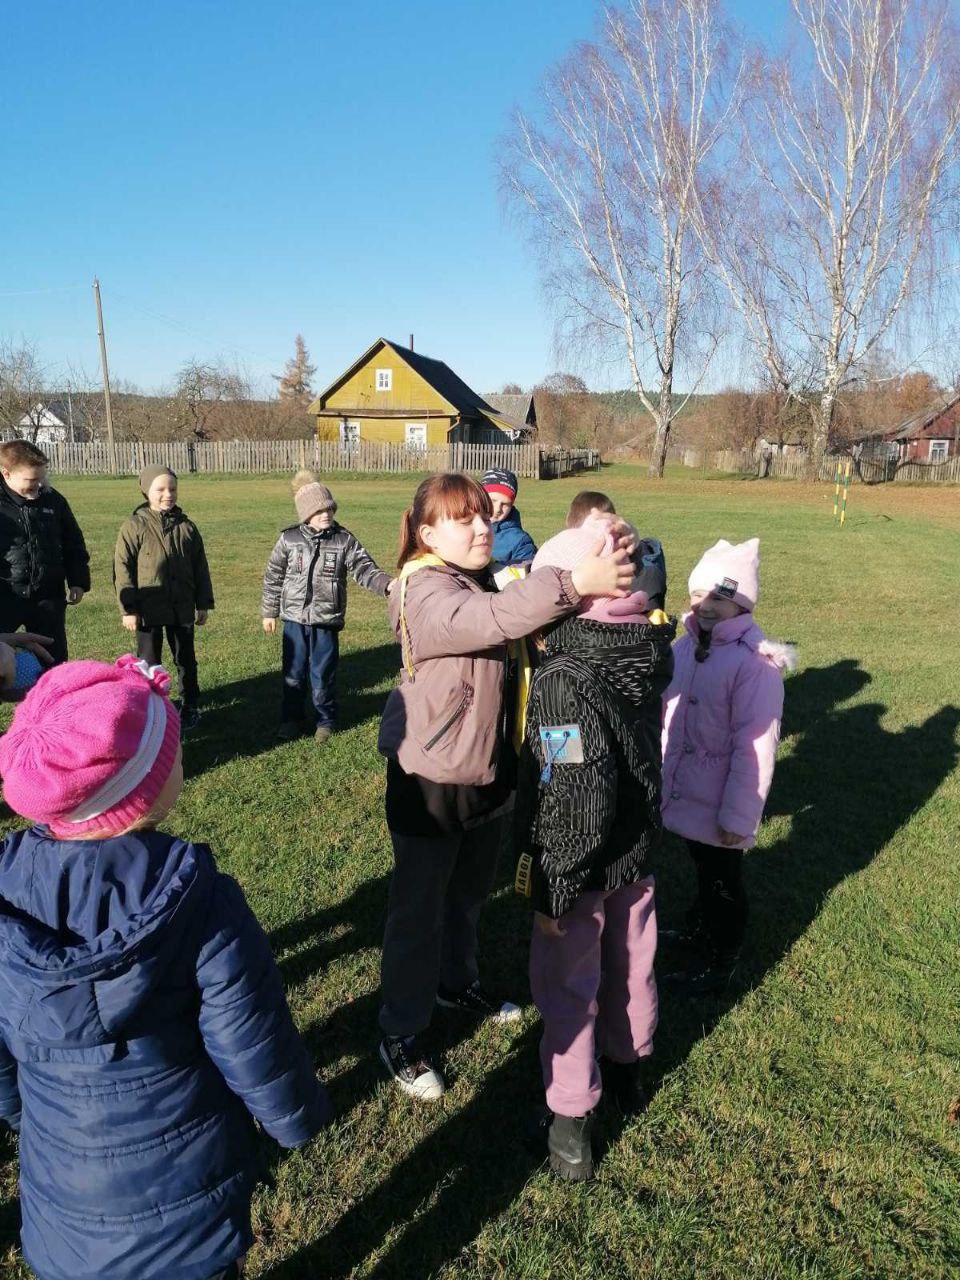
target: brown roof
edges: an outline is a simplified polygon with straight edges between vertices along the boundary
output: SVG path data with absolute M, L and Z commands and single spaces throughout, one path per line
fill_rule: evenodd
M 953 436 L 960 411 L 960 395 L 942 396 L 939 402 L 910 417 L 884 435 L 884 439 L 892 441 L 901 441 L 942 438 L 946 436 Z

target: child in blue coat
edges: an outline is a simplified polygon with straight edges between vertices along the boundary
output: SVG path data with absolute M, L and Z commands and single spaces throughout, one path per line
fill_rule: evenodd
M 0 743 L 0 772 L 8 805 L 38 825 L 9 835 L 0 846 L 0 1115 L 19 1135 L 22 1248 L 27 1263 L 41 1280 L 196 1280 L 234 1276 L 252 1242 L 250 1204 L 258 1172 L 256 1121 L 284 1147 L 304 1145 L 329 1118 L 329 1104 L 290 1014 L 270 947 L 236 882 L 218 871 L 210 849 L 159 832 L 182 787 L 179 717 L 168 696 L 169 679 L 163 670 L 127 655 L 114 666 L 92 661 L 66 663 L 45 674 L 18 707 L 11 727 Z
M 519 512 L 515 505 L 518 483 L 516 474 L 504 468 L 493 468 L 485 473 L 480 483 L 490 497 L 493 509 L 492 516 L 492 529 L 494 537 L 491 559 L 501 565 L 524 565 L 532 562 L 537 550 L 534 541 L 522 526 Z

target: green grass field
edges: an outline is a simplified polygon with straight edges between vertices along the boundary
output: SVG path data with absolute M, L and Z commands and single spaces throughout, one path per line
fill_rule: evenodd
M 688 1005 L 663 999 L 656 1059 L 658 1090 L 647 1115 L 621 1129 L 606 1126 L 599 1180 L 585 1189 L 557 1185 L 521 1142 L 525 1111 L 539 1099 L 538 1033 L 526 982 L 527 906 L 512 894 L 509 866 L 481 924 L 487 984 L 529 1006 L 519 1025 L 474 1029 L 438 1016 L 431 1034 L 452 1086 L 442 1106 L 418 1107 L 385 1082 L 375 1061 L 379 948 L 391 860 L 382 810 L 384 769 L 375 749 L 379 711 L 399 665 L 383 602 L 352 587 L 340 672 L 343 731 L 321 750 L 309 739 L 278 746 L 279 639 L 262 636 L 258 613 L 260 575 L 277 530 L 293 518 L 285 479 L 184 478 L 180 498 L 205 535 L 219 604 L 198 642 L 206 716 L 185 749 L 186 789 L 169 825 L 179 834 L 211 843 L 223 868 L 236 875 L 273 941 L 295 1015 L 338 1108 L 339 1121 L 301 1153 L 269 1154 L 274 1180 L 256 1198 L 251 1277 L 348 1277 L 712 1278 L 941 1277 L 960 1274 L 960 1136 L 950 1106 L 960 1092 L 958 727 L 960 723 L 960 493 L 895 487 L 851 490 L 847 528 L 834 528 L 827 488 L 675 475 L 658 484 L 621 465 L 593 478 L 640 528 L 663 538 L 671 571 L 670 607 L 681 609 L 687 572 L 704 547 L 718 537 L 762 536 L 763 590 L 758 618 L 771 636 L 797 643 L 802 667 L 788 682 L 781 758 L 759 844 L 747 861 L 752 913 L 748 958 L 727 998 Z M 73 656 L 114 657 L 126 649 L 109 583 L 114 533 L 136 497 L 133 481 L 64 480 L 63 485 L 92 546 L 95 590 L 70 617 Z M 338 480 L 339 517 L 389 567 L 399 513 L 414 488 L 410 477 Z M 523 485 L 520 509 L 538 541 L 559 527 L 577 481 Z M 8 1145 L 0 1185 L 0 1274 L 26 1276 L 16 1250 L 15 1150 Z M 681 850 L 668 842 L 657 869 L 661 921 L 677 920 L 692 886 Z

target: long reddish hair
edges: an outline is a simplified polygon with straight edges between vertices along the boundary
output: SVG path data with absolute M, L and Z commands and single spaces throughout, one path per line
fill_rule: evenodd
M 492 518 L 492 504 L 489 496 L 477 480 L 460 472 L 445 472 L 428 477 L 418 486 L 412 505 L 406 509 L 401 518 L 398 554 L 398 569 L 402 569 L 409 560 L 430 549 L 420 541 L 419 530 L 422 525 L 434 525 L 444 518 L 460 519 L 480 513 L 488 519 Z

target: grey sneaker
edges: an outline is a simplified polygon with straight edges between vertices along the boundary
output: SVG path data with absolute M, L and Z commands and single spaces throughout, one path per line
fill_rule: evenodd
M 327 725 L 318 725 L 315 730 L 314 735 L 315 741 L 319 744 L 324 744 L 330 739 L 334 732 L 333 728 Z
M 401 1089 L 409 1095 L 421 1101 L 434 1101 L 444 1097 L 445 1087 L 442 1076 L 426 1055 L 419 1050 L 415 1037 L 388 1037 L 384 1038 L 379 1047 L 379 1055 L 388 1071 Z

